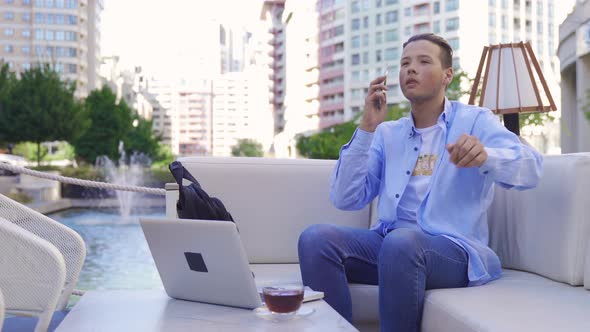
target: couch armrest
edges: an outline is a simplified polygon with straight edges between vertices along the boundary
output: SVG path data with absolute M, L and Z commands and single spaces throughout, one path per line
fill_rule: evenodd
M 179 197 L 179 187 L 177 183 L 165 183 L 166 197 L 166 217 L 171 218 L 178 218 L 176 207 L 177 202 Z

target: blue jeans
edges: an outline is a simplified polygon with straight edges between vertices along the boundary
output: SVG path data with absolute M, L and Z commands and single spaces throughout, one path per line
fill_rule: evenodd
M 311 288 L 325 293 L 325 301 L 352 324 L 352 305 L 348 283 L 357 283 L 379 285 L 379 312 L 381 331 L 400 331 L 407 332 L 420 330 L 425 291 L 429 289 L 465 287 L 468 283 L 467 268 L 468 256 L 462 248 L 443 236 L 433 236 L 426 234 L 420 230 L 405 228 L 394 229 L 384 237 L 376 231 L 365 229 L 320 224 L 308 227 L 299 237 L 298 250 L 303 283 Z

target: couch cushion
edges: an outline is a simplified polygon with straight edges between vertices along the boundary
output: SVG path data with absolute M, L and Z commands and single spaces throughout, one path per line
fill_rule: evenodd
M 251 263 L 298 263 L 297 244 L 299 235 L 310 224 L 327 223 L 363 228 L 369 228 L 369 206 L 359 211 L 342 211 L 333 207 L 329 198 L 330 178 L 335 162 L 326 160 L 253 158 L 236 158 L 192 157 L 178 159 L 201 184 L 208 193 L 221 199 L 234 218 L 239 229 L 241 239 Z
M 584 276 L 584 264 L 590 231 L 590 206 L 588 199 L 590 192 L 590 153 L 582 153 L 552 156 L 545 156 L 542 178 L 537 188 L 525 191 L 505 190 L 497 186 L 494 201 L 488 212 L 488 219 L 490 227 L 490 246 L 500 257 L 503 267 L 536 273 L 554 280 L 568 283 L 572 285 L 582 285 Z
M 504 270 L 503 277 L 486 285 L 464 289 L 444 289 L 428 291 L 425 300 L 422 328 L 423 332 L 435 331 L 439 332 L 488 331 L 518 332 L 525 331 L 590 331 L 590 321 L 586 318 L 590 309 L 590 292 L 581 287 L 575 287 L 562 283 L 556 282 L 534 274 L 511 270 Z

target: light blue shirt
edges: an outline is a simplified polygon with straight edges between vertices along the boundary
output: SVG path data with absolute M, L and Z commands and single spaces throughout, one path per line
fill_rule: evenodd
M 427 234 L 445 236 L 465 249 L 469 258 L 468 270 L 469 286 L 480 285 L 501 277 L 501 266 L 499 258 L 488 246 L 487 210 L 492 202 L 495 183 L 503 187 L 521 190 L 535 187 L 540 179 L 542 168 L 542 156 L 530 146 L 521 143 L 517 136 L 506 129 L 489 109 L 449 101 L 445 98 L 444 110 L 436 122 L 443 130 L 443 139 L 438 144 L 438 159 L 425 197 L 417 211 L 417 225 Z M 379 221 L 372 229 L 379 231 L 396 224 L 398 203 L 407 186 L 421 149 L 421 137 L 414 126 L 414 119 L 410 116 L 396 121 L 383 122 L 373 134 L 357 128 L 349 143 L 343 146 L 331 180 L 331 201 L 337 208 L 345 210 L 356 210 L 364 208 L 379 194 L 378 211 Z M 445 145 L 449 143 L 455 143 L 463 133 L 477 137 L 484 146 L 489 157 L 480 168 L 459 168 L 451 162 Z

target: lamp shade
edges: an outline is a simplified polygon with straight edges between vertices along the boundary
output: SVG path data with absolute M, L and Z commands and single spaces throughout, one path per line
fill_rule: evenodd
M 519 42 L 506 44 L 492 45 L 484 47 L 476 76 L 470 97 L 469 104 L 475 104 L 479 85 L 484 65 L 482 89 L 479 98 L 478 105 L 488 108 L 498 114 L 506 114 L 530 112 L 542 112 L 555 111 L 556 107 L 544 77 L 529 42 Z

